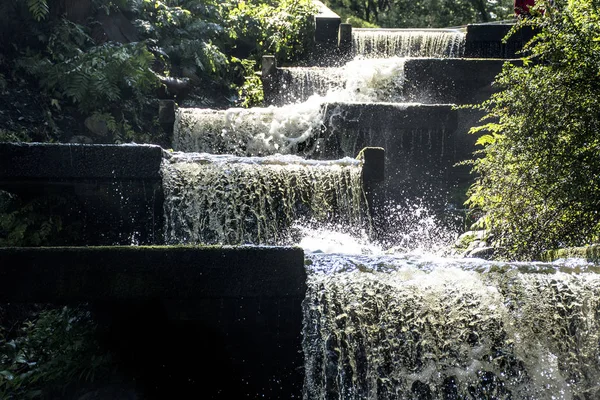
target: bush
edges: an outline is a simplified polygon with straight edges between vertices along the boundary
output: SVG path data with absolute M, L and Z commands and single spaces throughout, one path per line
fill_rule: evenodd
M 0 399 L 63 398 L 67 390 L 73 390 L 80 385 L 86 385 L 110 373 L 111 357 L 101 351 L 95 337 L 96 328 L 89 312 L 82 309 L 65 307 L 61 309 L 50 309 L 42 311 L 37 317 L 23 323 L 17 335 L 10 337 L 0 326 Z
M 543 16 L 539 12 L 531 19 L 521 21 L 517 29 L 538 29 L 538 33 L 526 48 L 526 56 L 521 67 L 507 64 L 495 82 L 502 89 L 479 107 L 487 112 L 487 124 L 473 129 L 476 133 L 485 132 L 477 142 L 484 147 L 479 158 L 473 162 L 475 171 L 480 176 L 470 190 L 468 204 L 483 211 L 482 224 L 494 234 L 495 242 L 504 257 L 524 259 L 538 257 L 544 250 L 556 247 L 583 245 L 597 240 L 600 233 L 600 99 L 600 17 L 598 0 L 556 1 L 554 7 L 547 3 L 543 5 L 547 10 Z

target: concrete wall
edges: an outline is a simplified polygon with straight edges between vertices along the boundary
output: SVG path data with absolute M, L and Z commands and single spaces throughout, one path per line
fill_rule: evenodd
M 506 60 L 500 59 L 411 59 L 406 62 L 405 71 L 404 95 L 407 102 L 419 102 L 433 104 L 437 103 L 454 104 L 476 104 L 488 99 L 495 90 L 492 84 L 497 74 L 500 73 Z
M 326 104 L 323 133 L 323 150 L 320 156 L 324 158 L 335 158 L 355 154 L 356 149 L 373 146 L 385 148 L 385 181 L 382 187 L 383 195 L 399 204 L 418 200 L 428 204 L 433 208 L 447 207 L 449 201 L 454 207 L 462 208 L 463 198 L 454 196 L 463 193 L 473 179 L 469 172 L 469 166 L 457 166 L 455 163 L 473 158 L 476 136 L 468 134 L 470 127 L 475 125 L 481 116 L 479 112 L 468 110 L 455 110 L 452 105 L 427 105 L 423 104 L 409 105 L 386 103 L 354 104 Z
M 49 302 L 61 304 L 84 301 L 89 302 L 99 326 L 100 340 L 113 355 L 123 378 L 132 380 L 141 397 L 148 399 L 183 398 L 259 398 L 284 399 L 301 398 L 304 374 L 302 348 L 302 303 L 306 290 L 306 275 L 302 250 L 297 248 L 148 247 L 48 248 L 0 248 L 0 302 Z
M 525 27 L 514 34 L 503 43 L 503 40 L 512 28 L 514 24 L 502 24 L 472 24 L 467 26 L 467 31 L 464 56 L 471 58 L 516 58 L 520 57 L 519 52 L 528 41 L 534 36 L 535 32 L 531 27 Z
M 53 245 L 96 245 L 161 243 L 163 235 L 163 197 L 160 170 L 163 151 L 159 146 L 129 145 L 26 144 L 0 143 L 0 189 L 14 195 L 23 204 L 45 198 L 56 198 L 65 203 L 60 212 L 60 217 L 65 230 L 73 228 L 67 243 L 62 242 L 63 238 L 57 238 Z

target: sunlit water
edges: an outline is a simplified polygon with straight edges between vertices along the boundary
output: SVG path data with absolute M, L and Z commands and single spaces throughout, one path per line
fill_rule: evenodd
M 324 122 L 326 105 L 330 103 L 349 103 L 394 102 L 402 100 L 402 89 L 404 78 L 404 59 L 397 58 L 378 60 L 362 60 L 352 61 L 342 68 L 291 68 L 286 70 L 290 76 L 292 88 L 287 89 L 290 99 L 300 98 L 304 101 L 277 107 L 273 106 L 263 108 L 257 107 L 249 109 L 233 108 L 226 110 L 184 108 L 177 110 L 173 146 L 175 150 L 193 152 L 208 152 L 218 154 L 231 154 L 253 156 L 276 154 L 294 154 L 301 153 L 309 156 L 315 151 Z
M 382 240 L 368 223 L 369 217 L 365 216 L 359 168 L 354 160 L 320 164 L 279 155 L 265 159 L 176 154 L 164 164 L 166 235 L 169 243 L 212 243 L 299 244 L 307 254 L 308 291 L 304 304 L 303 348 L 305 359 L 304 399 L 532 399 L 600 399 L 600 276 L 594 266 L 574 262 L 517 264 L 449 258 L 449 248 L 458 232 L 443 226 L 432 211 L 418 203 L 397 209 L 387 208 L 385 216 L 393 230 Z M 461 32 L 354 31 L 354 49 L 360 58 L 339 69 L 290 69 L 296 97 L 309 100 L 280 107 L 220 110 L 179 109 L 174 146 L 176 150 L 263 157 L 275 153 L 309 155 L 317 151 L 324 118 L 345 120 L 355 117 L 336 112 L 335 105 L 325 112 L 326 104 L 338 102 L 402 102 L 403 57 L 460 57 L 464 38 Z M 341 144 L 347 152 L 355 149 L 351 137 Z
M 448 249 L 456 233 L 441 230 L 434 215 L 417 203 L 412 208 L 412 218 L 395 216 L 388 210 L 390 219 L 411 221 L 399 230 L 396 246 L 371 241 L 366 233 L 347 234 L 339 226 L 322 229 L 305 229 L 301 245 L 307 254 L 308 291 L 304 304 L 305 399 L 549 399 L 600 399 L 600 267 L 581 260 L 560 260 L 554 263 L 512 263 L 448 257 Z
M 332 220 L 349 225 L 360 225 L 366 223 L 364 214 L 365 200 L 361 183 L 362 162 L 349 158 L 333 161 L 310 161 L 297 156 L 241 157 L 200 153 L 175 153 L 163 163 L 162 171 L 165 196 L 165 236 L 168 243 L 175 244 L 187 243 L 218 244 L 288 244 L 295 237 L 290 228 L 297 219 L 309 219 L 315 223 L 326 223 Z
M 353 29 L 353 50 L 356 57 L 372 58 L 397 57 L 426 57 L 430 58 L 449 57 L 461 57 L 464 51 L 465 34 L 459 30 L 429 29 L 418 30 L 414 29 Z
M 600 276 L 594 268 L 584 264 L 505 264 L 476 260 L 460 260 L 413 252 L 402 254 L 373 256 L 313 253 L 307 256 L 308 292 L 304 305 L 305 399 L 595 399 L 599 397 L 600 321 Z

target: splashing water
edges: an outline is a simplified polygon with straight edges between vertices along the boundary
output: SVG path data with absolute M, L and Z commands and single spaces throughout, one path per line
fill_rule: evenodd
M 168 243 L 238 244 L 281 244 L 293 222 L 301 217 L 323 222 L 336 220 L 349 226 L 362 224 L 364 216 L 364 198 L 361 182 L 362 165 L 359 161 L 347 158 L 335 161 L 309 161 L 296 156 L 280 156 L 245 158 L 226 155 L 222 156 L 194 153 L 176 153 L 164 162 L 162 170 L 165 196 L 165 236 Z
M 204 152 L 218 154 L 231 154 L 243 156 L 254 156 L 295 153 L 318 131 L 321 125 L 321 99 L 316 97 L 302 104 L 279 107 L 244 109 L 233 108 L 224 111 L 207 109 L 179 109 L 176 116 L 173 148 L 179 151 L 196 152 Z
M 305 304 L 304 347 L 306 374 L 304 399 L 569 399 L 598 398 L 600 391 L 597 381 L 600 352 L 600 276 L 591 268 L 580 267 L 577 274 L 571 268 L 548 264 L 495 264 L 478 260 L 453 260 L 427 256 L 376 257 L 318 255 L 308 256 L 309 288 Z
M 465 34 L 459 30 L 427 29 L 422 30 L 402 29 L 354 29 L 352 33 L 353 39 L 353 51 L 355 56 L 367 58 L 404 57 L 426 57 L 430 58 L 457 57 L 463 56 L 464 48 Z
M 318 137 L 323 127 L 325 104 L 336 102 L 371 102 L 400 100 L 402 93 L 404 59 L 393 58 L 386 60 L 367 60 L 350 62 L 346 67 L 324 69 L 300 68 L 287 69 L 293 83 L 292 87 L 301 87 L 297 89 L 284 89 L 292 99 L 302 99 L 303 102 L 277 107 L 256 108 L 248 109 L 233 108 L 226 110 L 196 109 L 179 109 L 176 116 L 173 148 L 179 151 L 255 156 L 277 154 L 302 154 L 308 157 L 315 152 L 319 145 Z M 315 94 L 322 90 L 322 95 Z
M 284 100 L 291 102 L 301 102 L 316 94 L 323 97 L 322 102 L 403 102 L 404 70 L 405 58 L 392 57 L 385 59 L 358 59 L 348 62 L 344 67 L 330 68 L 320 68 L 316 67 L 308 68 L 283 68 L 286 84 L 281 90 Z
M 451 223 L 443 220 L 422 201 L 417 200 L 406 205 L 394 203 L 386 204 L 380 214 L 385 216 L 385 231 L 375 234 L 372 229 L 360 230 L 353 230 L 339 224 L 316 224 L 304 221 L 295 224 L 296 234 L 299 246 L 303 248 L 306 253 L 357 255 L 420 255 L 442 256 L 449 254 L 452 245 L 458 237 L 458 230 L 456 220 Z
M 316 224 L 305 221 L 299 221 L 293 226 L 297 233 L 298 245 L 307 253 L 332 254 L 383 254 L 383 251 L 377 244 L 373 243 L 370 237 L 371 233 L 369 229 L 348 229 L 349 227 L 338 224 Z

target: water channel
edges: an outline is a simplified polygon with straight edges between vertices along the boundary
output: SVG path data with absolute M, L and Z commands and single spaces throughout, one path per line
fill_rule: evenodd
M 356 30 L 353 34 L 353 59 L 343 66 L 283 68 L 286 80 L 281 90 L 287 104 L 246 110 L 179 109 L 174 138 L 175 155 L 165 163 L 166 233 L 169 243 L 206 243 L 301 244 L 307 253 L 308 292 L 304 304 L 303 350 L 305 361 L 304 399 L 596 399 L 600 397 L 600 276 L 591 264 L 566 260 L 553 263 L 504 263 L 450 257 L 447 250 L 457 234 L 456 226 L 441 223 L 439 209 L 432 209 L 430 199 L 449 187 L 440 184 L 452 163 L 439 161 L 453 150 L 445 120 L 420 121 L 420 127 L 400 126 L 393 120 L 382 127 L 369 117 L 403 112 L 414 109 L 451 113 L 451 104 L 404 103 L 405 63 L 410 59 L 461 58 L 464 36 L 456 31 Z M 352 158 L 363 144 L 385 146 L 389 163 L 385 208 L 385 240 L 374 240 L 360 187 L 360 169 Z

